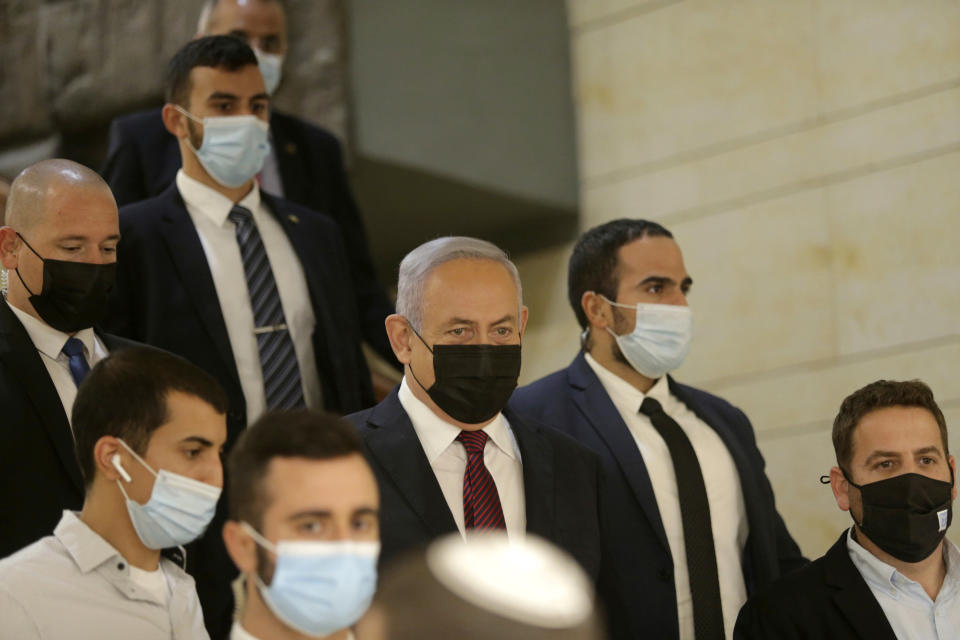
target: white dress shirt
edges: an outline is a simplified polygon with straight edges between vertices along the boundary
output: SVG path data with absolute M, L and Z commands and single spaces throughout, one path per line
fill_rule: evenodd
M 224 319 L 246 404 L 248 424 L 254 422 L 266 408 L 265 390 L 250 298 L 234 224 L 228 217 L 233 205 L 230 200 L 215 190 L 189 177 L 181 168 L 176 177 L 176 182 L 198 234 L 212 277 Z M 315 317 L 302 265 L 281 225 L 261 201 L 259 189 L 255 180 L 253 188 L 238 204 L 250 210 L 264 245 L 276 283 L 289 332 L 294 344 L 306 403 L 309 408 L 323 408 L 321 390 L 312 341 L 315 324 Z
M 103 638 L 135 638 L 139 640 L 191 640 L 208 638 L 193 578 L 172 562 L 162 557 L 160 561 L 169 589 L 167 601 L 162 601 L 149 589 L 144 589 L 132 578 L 129 564 L 120 553 L 70 511 L 65 511 L 53 534 L 0 561 L 0 640 L 99 640 Z
M 399 399 L 413 426 L 461 534 L 465 534 L 463 499 L 463 484 L 467 461 L 467 454 L 462 444 L 455 440 L 462 429 L 441 419 L 424 403 L 415 397 L 404 376 L 398 393 Z M 526 527 L 525 498 L 521 455 L 514 436 L 506 418 L 500 413 L 482 429 L 488 436 L 484 451 L 484 463 L 496 485 L 504 515 L 507 533 L 510 538 L 523 537 Z
M 71 336 L 54 328 L 26 312 L 7 303 L 12 312 L 17 316 L 40 355 L 61 400 L 68 422 L 72 419 L 72 408 L 78 389 L 69 370 L 69 357 L 61 351 Z M 91 368 L 108 355 L 108 350 L 90 327 L 76 333 L 74 337 L 80 340 L 83 344 L 84 355 Z
M 744 499 L 737 469 L 734 461 L 719 435 L 670 392 L 666 376 L 660 377 L 646 395 L 598 363 L 589 353 L 584 358 L 597 376 L 631 433 L 646 465 L 673 559 L 675 588 L 677 597 L 680 640 L 694 640 L 693 612 L 680 503 L 674 467 L 668 447 L 648 417 L 638 412 L 643 399 L 648 396 L 657 400 L 665 411 L 683 430 L 693 447 L 700 465 L 708 498 L 716 555 L 725 633 L 728 639 L 733 638 L 733 629 L 740 609 L 746 600 L 746 587 L 742 569 L 742 554 L 749 530 Z
M 935 601 L 931 599 L 922 586 L 875 556 L 859 544 L 852 536 L 852 526 L 847 537 L 847 549 L 852 562 L 862 576 L 880 605 L 898 640 L 955 640 L 960 637 L 960 551 L 955 544 L 945 539 L 942 546 L 945 551 L 946 573 L 943 583 Z

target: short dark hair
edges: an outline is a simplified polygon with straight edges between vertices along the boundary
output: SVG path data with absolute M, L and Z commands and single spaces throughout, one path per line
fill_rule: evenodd
M 227 494 L 230 520 L 246 522 L 258 530 L 261 526 L 262 515 L 269 504 L 263 481 L 273 458 L 304 458 L 312 460 L 327 460 L 355 454 L 363 456 L 361 442 L 352 425 L 335 415 L 307 409 L 269 412 L 262 416 L 240 436 L 227 461 Z
M 637 239 L 656 236 L 673 238 L 672 233 L 658 223 L 641 219 L 617 219 L 595 227 L 587 231 L 578 239 L 570 258 L 568 268 L 568 295 L 570 304 L 582 329 L 588 326 L 589 322 L 581 304 L 582 295 L 589 290 L 603 295 L 614 302 L 619 284 L 618 265 L 618 250 L 623 246 Z
M 182 358 L 158 349 L 147 347 L 132 347 L 115 351 L 95 366 L 80 385 L 72 410 L 72 422 L 79 465 L 87 486 L 91 484 L 95 475 L 94 447 L 99 439 L 108 435 L 120 438 L 141 456 L 145 453 L 153 432 L 169 420 L 167 397 L 172 392 L 181 392 L 202 400 L 222 415 L 228 411 L 228 400 L 223 390 L 214 378 L 204 371 Z
M 932 390 L 924 383 L 919 380 L 901 381 L 879 380 L 869 384 L 847 396 L 842 403 L 833 425 L 832 437 L 838 465 L 847 472 L 853 455 L 853 434 L 862 418 L 873 411 L 893 406 L 916 407 L 926 409 L 934 416 L 939 428 L 945 455 L 949 455 L 947 429 L 945 419 L 942 412 L 935 401 Z
M 258 64 L 256 56 L 251 48 L 239 38 L 233 36 L 217 35 L 198 38 L 189 42 L 176 53 L 168 63 L 164 82 L 165 98 L 166 102 L 187 107 L 192 86 L 191 79 L 191 71 L 197 67 L 210 67 L 227 71 L 236 71 L 246 66 Z

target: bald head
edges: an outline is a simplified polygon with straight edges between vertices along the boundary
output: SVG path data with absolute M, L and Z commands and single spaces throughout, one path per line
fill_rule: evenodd
M 22 233 L 28 231 L 43 220 L 55 201 L 79 192 L 98 191 L 106 195 L 113 201 L 113 197 L 108 185 L 96 172 L 75 162 L 64 159 L 52 159 L 39 162 L 23 170 L 13 181 L 7 201 L 4 224 Z
M 283 55 L 287 49 L 286 15 L 282 0 L 206 0 L 200 13 L 197 29 L 197 36 L 222 35 L 232 35 L 245 41 L 248 45 L 262 53 Z

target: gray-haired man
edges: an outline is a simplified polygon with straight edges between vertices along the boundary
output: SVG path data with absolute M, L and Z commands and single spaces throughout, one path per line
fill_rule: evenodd
M 463 237 L 444 237 L 425 243 L 406 255 L 399 268 L 397 312 L 384 322 L 394 353 L 404 367 L 404 381 L 377 407 L 349 416 L 364 439 L 381 491 L 381 562 L 446 533 L 505 529 L 509 536 L 518 537 L 530 530 L 568 550 L 596 579 L 600 564 L 598 485 L 600 469 L 594 456 L 575 442 L 547 428 L 502 413 L 520 372 L 520 345 L 527 318 L 517 271 L 503 251 L 486 241 Z

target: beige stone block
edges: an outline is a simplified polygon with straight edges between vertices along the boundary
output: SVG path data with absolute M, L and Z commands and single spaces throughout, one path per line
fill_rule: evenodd
M 523 341 L 523 364 L 520 380 L 521 385 L 527 384 L 568 365 L 579 350 L 579 327 L 567 296 L 567 265 L 573 244 L 521 256 L 516 261 L 524 291 L 524 302 L 529 309 L 529 319 Z
M 816 60 L 814 22 L 809 1 L 769 2 L 758 0 L 728 0 L 721 3 L 685 2 L 601 29 L 586 31 L 573 40 L 577 102 L 579 106 L 582 174 L 590 182 L 623 169 L 687 153 L 725 141 L 774 129 L 806 118 L 817 110 Z
M 960 77 L 960 4 L 952 0 L 885 0 L 881 2 L 864 2 L 860 0 L 818 0 L 814 3 L 819 42 L 818 65 L 820 100 L 823 113 L 849 108 Z
M 857 356 L 806 364 L 738 379 L 718 380 L 689 380 L 725 398 L 745 411 L 757 432 L 789 432 L 812 425 L 831 425 L 844 397 L 855 390 L 878 379 L 921 379 L 929 385 L 940 403 L 960 403 L 960 388 L 956 383 L 960 358 L 960 337 L 952 337 L 917 345 L 908 345 L 869 357 Z M 960 436 L 960 421 L 955 429 Z
M 819 477 L 823 474 L 828 474 L 835 461 L 829 427 L 820 424 L 803 432 L 775 438 L 758 438 L 758 445 L 766 461 L 766 472 L 773 488 L 778 510 L 805 556 L 812 559 L 820 556 L 836 541 L 842 531 L 851 525 L 850 515 L 838 508 L 829 485 L 820 484 Z
M 715 379 L 750 372 L 754 373 L 812 359 L 831 357 L 835 340 L 830 245 L 821 192 L 807 191 L 750 208 L 670 225 L 683 253 L 687 270 L 694 282 L 689 301 L 694 313 L 694 340 L 691 354 L 678 374 L 689 379 Z
M 656 171 L 644 172 L 612 182 L 585 186 L 582 197 L 586 219 L 634 215 L 665 221 L 716 214 L 755 202 L 806 189 L 822 187 L 886 169 L 960 143 L 960 87 L 954 87 L 840 120 L 811 123 L 795 132 L 672 165 Z
M 960 315 L 960 252 L 956 249 L 960 235 L 960 179 L 960 152 L 955 152 L 830 187 L 826 192 L 834 256 L 838 350 L 841 355 L 855 353 L 950 335 L 957 335 Z

